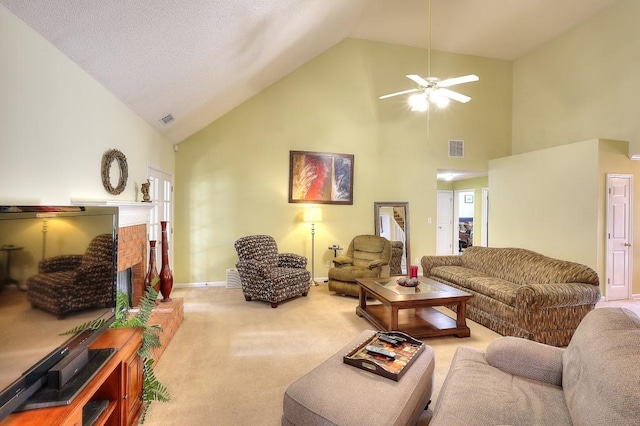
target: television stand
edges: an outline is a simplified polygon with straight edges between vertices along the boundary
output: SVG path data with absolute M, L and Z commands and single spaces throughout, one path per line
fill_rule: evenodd
M 89 349 L 89 361 L 69 382 L 59 389 L 55 389 L 51 388 L 46 385 L 42 387 L 37 391 L 21 406 L 15 411 L 22 411 L 70 404 L 113 355 L 115 352 L 115 348 L 103 348 L 101 349 Z
M 94 417 L 90 414 L 95 412 L 96 400 L 101 402 L 97 418 L 93 424 L 97 426 L 104 425 L 136 425 L 141 414 L 142 404 L 142 361 L 137 353 L 142 341 L 142 330 L 134 328 L 124 328 L 120 329 L 109 329 L 102 333 L 90 346 L 90 350 L 99 349 L 100 357 L 111 352 L 106 360 L 89 379 L 85 380 L 84 387 L 78 391 L 76 396 L 64 405 L 51 406 L 13 413 L 1 422 L 1 426 L 26 426 L 83 425 L 83 410 L 86 419 Z M 43 389 L 36 392 L 62 392 L 67 390 Z

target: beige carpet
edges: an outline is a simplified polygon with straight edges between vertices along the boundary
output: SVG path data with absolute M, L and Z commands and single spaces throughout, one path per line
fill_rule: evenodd
M 267 303 L 256 301 L 246 303 L 240 289 L 229 289 L 220 287 L 176 289 L 171 297 L 184 297 L 185 320 L 156 367 L 156 375 L 170 390 L 173 399 L 167 403 L 153 402 L 144 425 L 263 425 L 274 426 L 280 424 L 283 394 L 287 386 L 343 347 L 363 330 L 373 328 L 368 322 L 354 314 L 358 299 L 334 295 L 327 290 L 326 284 L 311 288 L 308 297 L 289 300 L 273 310 Z M 448 337 L 423 340 L 435 349 L 436 359 L 434 402 L 455 350 L 460 344 L 485 350 L 489 342 L 499 335 L 468 320 L 471 331 L 471 338 Z

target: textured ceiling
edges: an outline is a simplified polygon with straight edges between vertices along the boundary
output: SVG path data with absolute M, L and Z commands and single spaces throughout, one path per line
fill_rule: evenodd
M 152 1 L 73 0 L 0 0 L 3 5 L 47 39 L 171 141 L 178 143 L 348 36 L 426 48 L 428 36 L 428 1 L 424 0 L 159 0 Z M 438 50 L 511 60 L 550 40 L 619 0 L 432 0 L 432 47 Z M 159 120 L 169 113 L 176 119 L 164 127 Z

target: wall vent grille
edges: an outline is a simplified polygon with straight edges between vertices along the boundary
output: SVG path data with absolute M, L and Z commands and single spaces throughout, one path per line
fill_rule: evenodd
M 226 287 L 229 288 L 242 288 L 240 277 L 239 273 L 237 269 L 233 268 L 234 269 L 227 269 L 226 272 Z
M 460 158 L 464 157 L 464 141 L 462 140 L 449 140 L 449 157 L 456 157 Z
M 174 118 L 172 114 L 169 114 L 159 120 L 164 125 L 166 126 L 167 125 L 174 121 Z

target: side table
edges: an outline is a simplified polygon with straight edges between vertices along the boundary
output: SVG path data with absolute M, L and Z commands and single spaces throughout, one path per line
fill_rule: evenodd
M 0 247 L 0 251 L 3 251 L 7 253 L 6 268 L 5 276 L 0 282 L 0 289 L 9 284 L 15 284 L 19 289 L 18 282 L 16 279 L 11 278 L 10 274 L 11 270 L 11 257 L 13 252 L 23 249 L 23 247 L 11 245 L 5 245 Z

